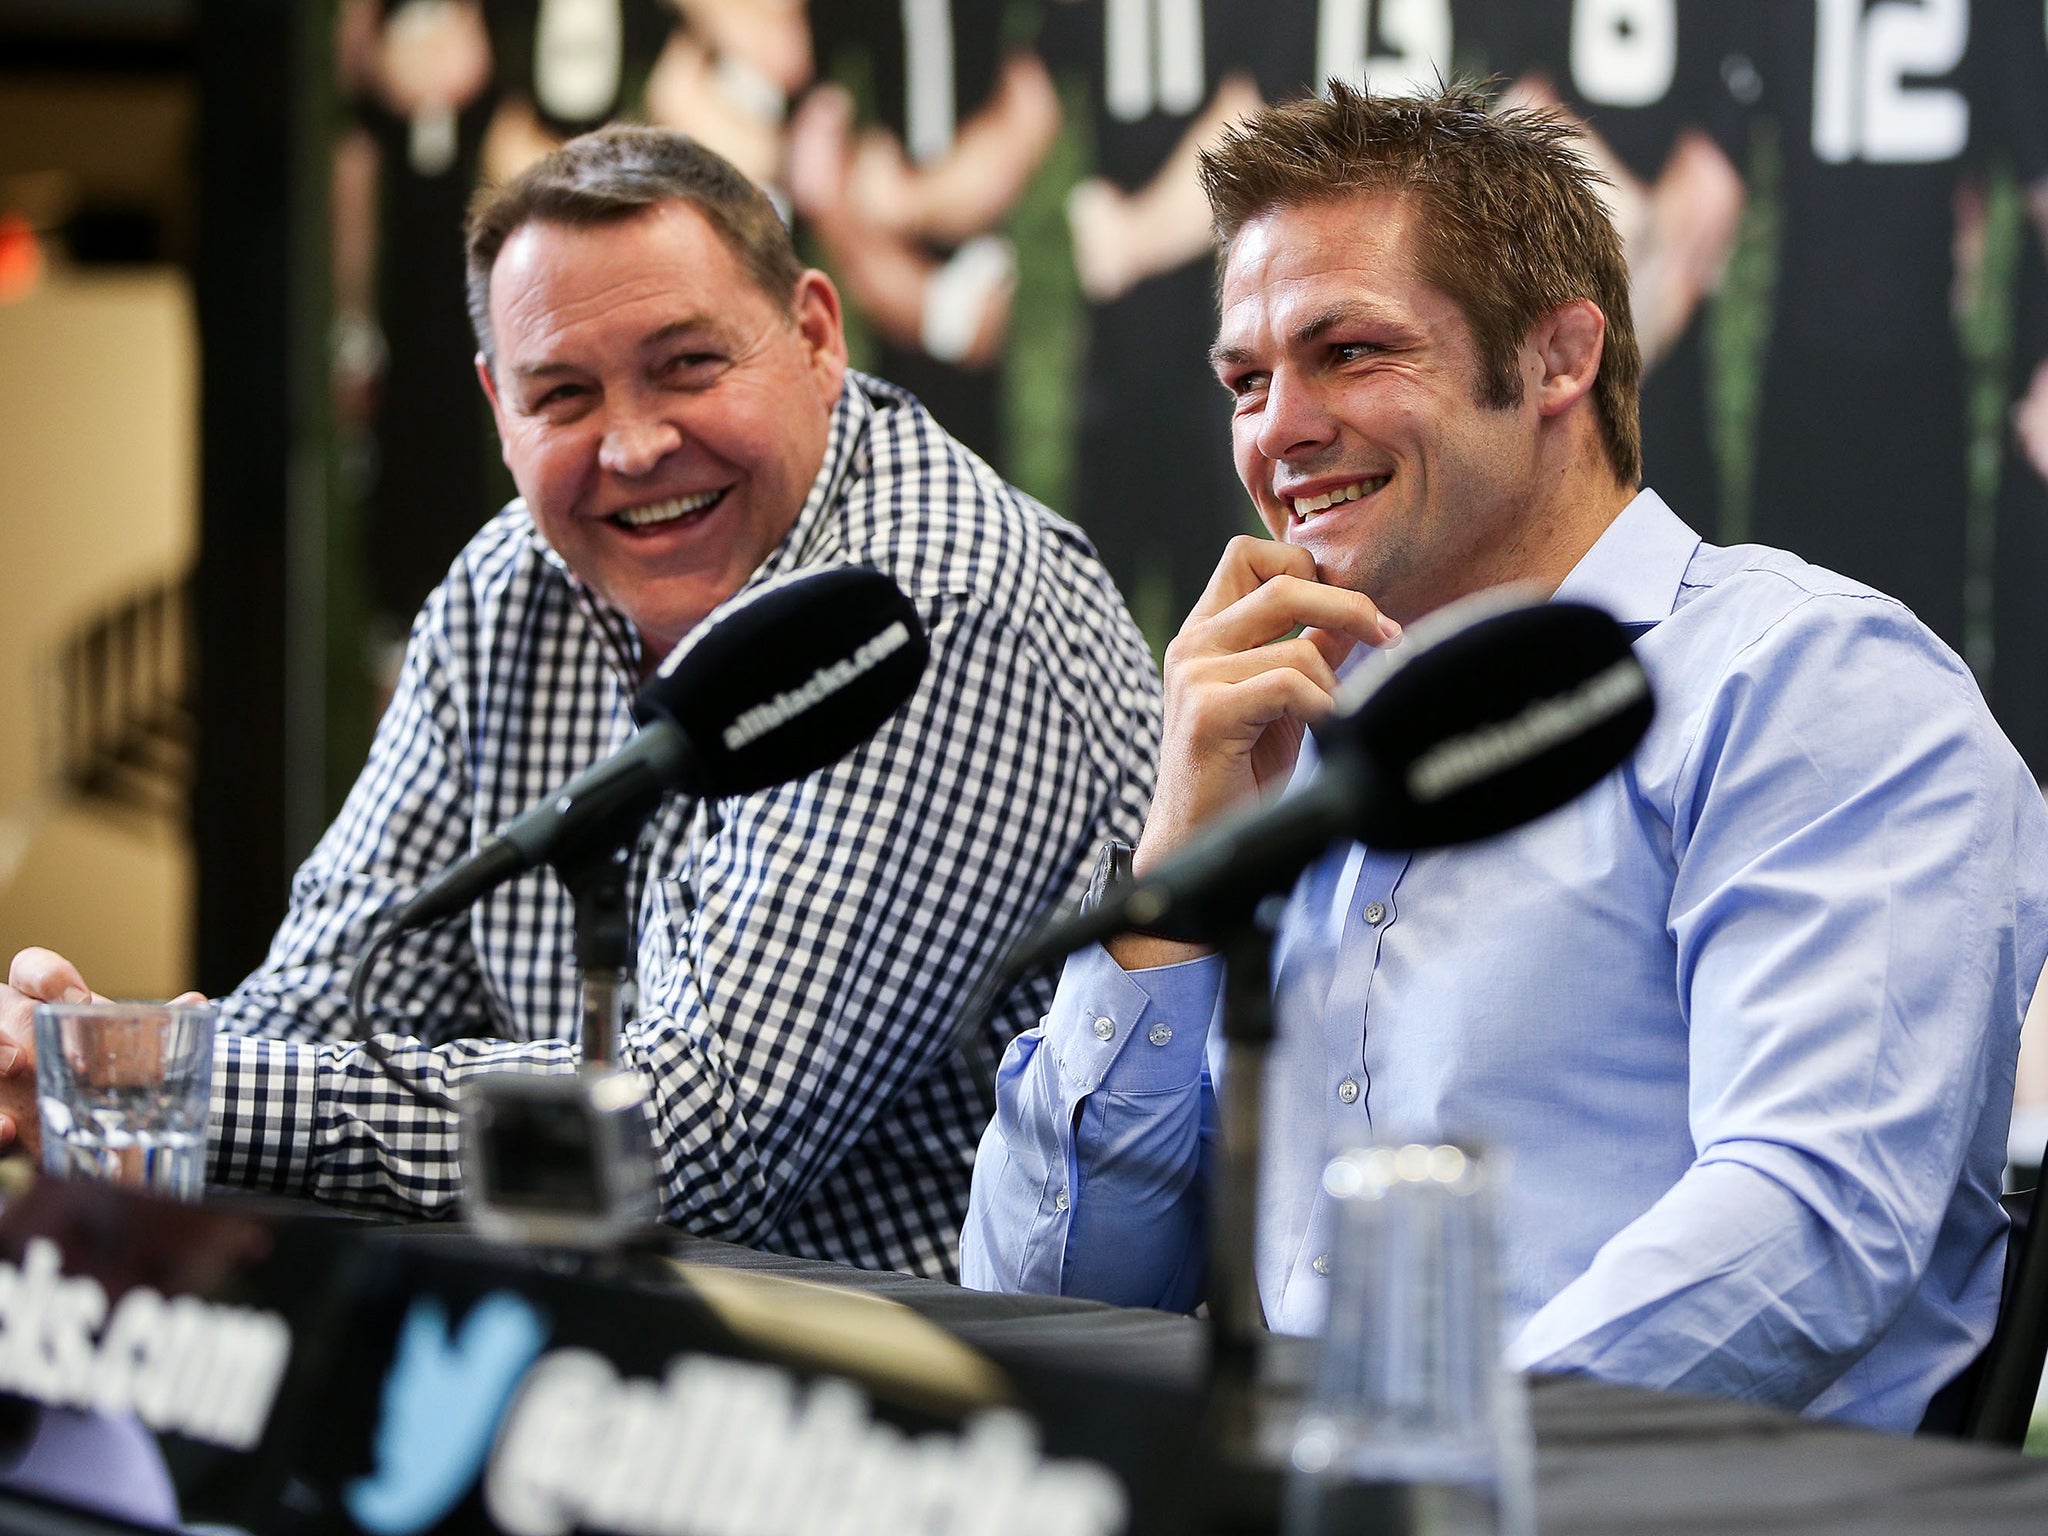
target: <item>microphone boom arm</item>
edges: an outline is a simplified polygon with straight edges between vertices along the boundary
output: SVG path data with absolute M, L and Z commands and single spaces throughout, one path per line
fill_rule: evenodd
M 1120 899 L 1053 923 L 1026 941 L 1008 960 L 1005 973 L 1014 976 L 1136 927 L 1192 942 L 1208 942 L 1240 930 L 1264 899 L 1290 890 L 1308 858 L 1355 818 L 1355 808 L 1370 792 L 1371 764 L 1361 761 L 1340 771 L 1322 773 L 1302 790 L 1271 806 L 1240 814 L 1219 823 L 1173 856 L 1168 866 L 1134 885 Z M 1266 835 L 1249 842 L 1238 833 L 1257 819 Z
M 526 813 L 479 846 L 475 853 L 443 873 L 403 907 L 393 921 L 399 932 L 411 931 L 460 912 L 497 884 L 551 861 L 557 846 L 577 857 L 586 849 L 608 852 L 634 840 L 671 785 L 686 781 L 693 762 L 688 741 L 672 731 L 645 731 L 622 751 L 551 794 L 551 806 Z

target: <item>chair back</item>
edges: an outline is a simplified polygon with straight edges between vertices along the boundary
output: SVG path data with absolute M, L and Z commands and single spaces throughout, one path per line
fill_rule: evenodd
M 1994 1333 L 1975 1369 L 1976 1378 L 1960 1428 L 1965 1439 L 2018 1447 L 2026 1439 L 2048 1354 L 2048 1242 L 2038 1240 L 2035 1228 L 2036 1191 L 2031 1189 L 2002 1197 L 2013 1223 L 2007 1250 L 2003 1291 Z

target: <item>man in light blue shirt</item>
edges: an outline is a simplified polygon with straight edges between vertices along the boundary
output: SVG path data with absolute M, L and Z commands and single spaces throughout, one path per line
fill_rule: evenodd
M 1205 155 L 1204 177 L 1226 253 L 1216 371 L 1233 396 L 1236 463 L 1275 539 L 1235 541 L 1167 659 L 1168 726 L 1156 801 L 1132 863 L 1143 873 L 1224 812 L 1314 769 L 1302 733 L 1328 710 L 1346 659 L 1448 601 L 1509 580 L 1607 609 L 1632 630 L 1660 710 L 1636 758 L 1571 806 L 1490 844 L 1414 856 L 1340 846 L 1314 865 L 1292 896 L 1276 960 L 1281 1037 L 1273 1055 L 1256 1269 L 1266 1317 L 1281 1330 L 1313 1331 L 1326 1304 L 1327 1220 L 1318 1174 L 1333 1140 L 1458 1138 L 1503 1155 L 1503 1285 L 1512 1365 L 1747 1398 L 1906 1431 L 1988 1338 L 1998 1298 L 2006 1224 L 1997 1204 L 2019 1023 L 2048 951 L 2048 809 L 1960 663 L 1897 602 L 1775 550 L 1707 546 L 1640 480 L 1636 354 L 1619 243 L 1564 129 L 1456 89 L 1416 102 L 1333 91 L 1260 114 Z M 1193 946 L 1132 933 L 1070 961 L 1051 1014 L 1006 1056 L 961 1248 L 967 1283 L 1188 1309 L 1203 1298 L 1221 962 Z

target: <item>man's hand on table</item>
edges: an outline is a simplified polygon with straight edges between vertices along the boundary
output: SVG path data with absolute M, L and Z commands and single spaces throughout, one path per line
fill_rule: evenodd
M 0 988 L 0 1147 L 19 1148 L 34 1157 L 40 1153 L 34 1063 L 34 1010 L 40 1002 L 84 1003 L 98 999 L 71 962 L 44 948 L 27 948 L 18 953 L 11 963 L 6 986 Z
M 1221 816 L 1278 791 L 1292 775 L 1306 729 L 1330 715 L 1338 688 L 1336 669 L 1359 643 L 1377 647 L 1398 638 L 1401 628 L 1363 595 L 1320 582 L 1312 556 L 1298 547 L 1250 536 L 1233 538 L 1208 587 L 1165 654 L 1165 732 L 1154 799 L 1132 867 L 1140 878 Z M 1206 953 L 1205 947 L 1128 933 L 1111 942 L 1109 953 L 1126 971 L 1174 963 Z
M 34 1158 L 41 1153 L 36 1096 L 34 1010 L 39 1003 L 80 1003 L 109 1001 L 91 989 L 71 962 L 47 949 L 33 947 L 20 951 L 12 960 L 6 985 L 0 987 L 0 1149 L 18 1149 Z M 187 992 L 172 1001 L 182 1004 L 206 1001 L 201 993 Z

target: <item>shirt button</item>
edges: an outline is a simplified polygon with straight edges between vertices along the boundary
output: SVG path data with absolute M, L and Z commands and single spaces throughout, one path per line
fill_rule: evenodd
M 1155 1046 L 1164 1046 L 1169 1043 L 1173 1036 L 1173 1030 L 1169 1025 L 1163 1022 L 1157 1022 L 1149 1031 L 1147 1037 L 1151 1044 Z
M 1368 924 L 1376 926 L 1382 922 L 1386 915 L 1387 910 L 1384 904 L 1377 902 L 1372 902 L 1366 906 L 1363 913 L 1364 919 Z
M 1115 1031 L 1114 1021 L 1107 1017 L 1098 1017 L 1093 1024 L 1093 1032 L 1098 1040 L 1107 1042 L 1113 1038 Z
M 1061 1189 L 1056 1194 L 1054 1203 L 1056 1211 L 1064 1212 L 1069 1209 L 1070 1201 L 1068 1193 L 1065 1189 Z
M 1348 1077 L 1341 1081 L 1337 1088 L 1337 1095 L 1341 1102 L 1347 1105 L 1355 1104 L 1360 1096 L 1360 1086 L 1355 1079 Z
M 1327 1277 L 1331 1274 L 1331 1256 L 1326 1253 L 1317 1256 L 1312 1262 L 1311 1268 L 1318 1276 Z

